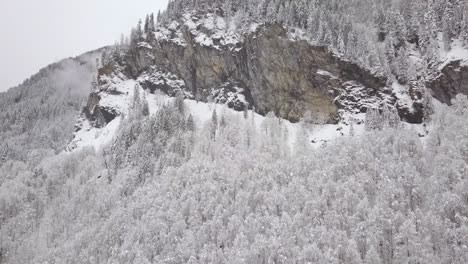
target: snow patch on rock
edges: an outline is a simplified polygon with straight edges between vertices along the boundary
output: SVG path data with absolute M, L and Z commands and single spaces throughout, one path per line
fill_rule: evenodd
M 195 42 L 199 43 L 200 45 L 207 46 L 220 50 L 225 46 L 234 46 L 242 41 L 241 36 L 238 34 L 236 29 L 230 23 L 229 27 L 228 24 L 223 17 L 217 15 L 212 13 L 208 13 L 200 18 L 191 13 L 185 13 L 182 17 L 183 23 L 190 31 L 190 32 L 194 37 Z
M 461 40 L 455 40 L 451 43 L 450 50 L 447 51 L 444 47 L 443 43 L 441 43 L 441 37 L 439 37 L 440 41 L 439 42 L 439 48 L 440 56 L 442 64 L 439 66 L 439 70 L 441 70 L 447 65 L 451 62 L 456 61 L 462 61 L 463 66 L 464 65 L 468 65 L 468 47 L 464 46 Z
M 158 27 L 153 34 L 154 34 L 154 38 L 159 42 L 170 42 L 174 43 L 179 46 L 184 47 L 186 47 L 187 44 L 184 38 L 182 33 L 179 28 L 179 26 L 175 27 L 178 29 L 174 29 L 174 24 L 171 24 L 170 28 Z
M 157 90 L 161 91 L 171 96 L 175 96 L 179 93 L 183 94 L 185 98 L 194 98 L 193 94 L 186 89 L 186 85 L 185 81 L 181 79 L 177 76 L 169 72 L 162 71 L 162 70 L 155 66 L 151 66 L 148 70 L 144 72 L 137 78 L 137 82 L 145 89 L 150 90 L 152 94 Z
M 187 30 L 192 36 L 196 43 L 198 43 L 203 46 L 210 47 L 219 50 L 227 47 L 232 51 L 235 47 L 235 46 L 243 41 L 242 34 L 247 32 L 250 29 L 241 30 L 236 27 L 232 20 L 229 24 L 225 19 L 225 18 L 212 13 L 209 13 L 199 16 L 192 12 L 185 12 L 182 16 L 179 22 L 175 21 L 166 26 L 161 26 L 156 29 L 154 33 L 155 39 L 159 42 L 172 42 L 180 46 L 186 47 L 187 43 L 184 39 L 184 30 Z M 252 24 L 251 31 L 252 27 L 257 28 L 259 24 Z
M 338 79 L 338 77 L 337 77 L 331 73 L 327 71 L 323 70 L 317 70 L 317 74 L 330 77 L 331 78 Z
M 408 88 L 398 83 L 398 81 L 394 80 L 392 84 L 392 87 L 394 95 L 397 97 L 398 101 L 398 103 L 402 106 L 404 106 L 411 111 L 414 110 L 412 106 L 413 105 L 413 101 L 411 98 L 411 97 L 408 92 Z
M 310 38 L 309 38 L 304 30 L 297 28 L 289 28 L 287 34 L 289 40 L 296 41 L 306 41 L 312 44 L 312 42 Z

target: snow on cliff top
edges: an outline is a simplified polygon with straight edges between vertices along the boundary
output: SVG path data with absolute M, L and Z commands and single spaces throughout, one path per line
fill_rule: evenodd
M 440 40 L 439 43 L 439 48 L 440 58 L 442 63 L 439 67 L 439 69 L 441 69 L 451 62 L 461 60 L 463 64 L 468 65 L 468 47 L 463 45 L 461 40 L 455 40 L 451 43 L 450 50 L 446 51 L 442 42 Z
M 200 16 L 190 12 L 187 12 L 182 15 L 180 23 L 176 21 L 171 22 L 168 26 L 158 27 L 154 33 L 157 41 L 170 41 L 185 47 L 187 44 L 184 39 L 182 31 L 184 26 L 194 36 L 194 41 L 203 46 L 211 47 L 219 50 L 223 47 L 227 46 L 231 48 L 242 41 L 241 35 L 232 20 L 229 24 L 223 17 L 210 13 Z

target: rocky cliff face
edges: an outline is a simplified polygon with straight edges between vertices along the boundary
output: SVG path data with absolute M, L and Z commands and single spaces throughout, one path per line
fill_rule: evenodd
M 377 95 L 377 98 L 391 97 L 390 92 L 384 89 L 387 79 L 378 77 L 352 63 L 342 60 L 324 47 L 311 46 L 306 40 L 293 40 L 288 37 L 288 31 L 278 24 L 264 25 L 256 30 L 240 37 L 244 40 L 231 44 L 207 45 L 197 42 L 196 33 L 184 24 L 174 28 L 170 35 L 180 36 L 178 41 L 168 38 L 156 41 L 148 45 L 140 45 L 126 56 L 126 73 L 133 78 L 138 78 L 154 66 L 163 71 L 172 73 L 182 79 L 188 92 L 201 100 L 207 100 L 224 86 L 239 87 L 247 104 L 262 114 L 272 111 L 277 115 L 296 122 L 308 111 L 312 112 L 316 123 L 330 123 L 338 121 L 338 110 L 348 104 L 340 104 L 340 99 L 346 98 L 350 81 L 354 83 L 354 87 L 361 87 L 362 97 L 370 98 Z M 372 100 L 362 101 L 363 105 L 355 106 L 361 102 L 357 98 L 353 105 L 354 109 L 365 111 L 367 104 L 375 104 Z M 145 81 L 142 85 L 149 88 L 157 86 Z M 237 108 L 242 109 L 242 105 L 238 103 Z
M 452 100 L 456 95 L 460 93 L 468 95 L 468 65 L 461 60 L 456 60 L 448 63 L 442 67 L 438 75 L 426 84 L 433 92 L 434 97 L 443 103 L 450 105 Z
M 378 107 L 385 103 L 395 105 L 398 99 L 388 85 L 387 78 L 377 76 L 353 63 L 342 59 L 326 48 L 312 45 L 301 34 L 300 30 L 286 29 L 278 24 L 254 25 L 245 31 L 230 31 L 219 18 L 209 14 L 204 16 L 187 15 L 164 28 L 157 29 L 153 36 L 148 37 L 126 52 L 110 60 L 100 71 L 100 91 L 112 92 L 107 81 L 117 76 L 121 79 L 134 79 L 144 88 L 151 91 L 160 90 L 172 96 L 181 91 L 186 97 L 204 101 L 212 101 L 225 104 L 237 110 L 241 110 L 247 107 L 254 108 L 260 115 L 273 111 L 276 115 L 294 122 L 299 121 L 309 110 L 315 123 L 336 123 L 343 111 L 358 113 L 364 112 L 370 107 Z M 116 113 L 99 105 L 99 90 L 90 100 L 85 110 L 94 119 L 106 122 Z M 410 111 L 402 111 L 410 118 L 417 113 Z
M 333 99 L 346 94 L 345 84 L 351 81 L 362 86 L 369 88 L 369 94 L 384 92 L 385 79 L 376 77 L 356 65 L 340 59 L 325 48 L 311 46 L 306 40 L 293 41 L 287 37 L 287 31 L 278 24 L 265 26 L 255 34 L 250 35 L 245 42 L 246 56 L 242 58 L 247 61 L 247 69 L 245 81 L 251 89 L 255 105 L 261 114 L 273 110 L 277 115 L 296 122 L 307 111 L 313 113 L 318 123 L 333 122 L 337 120 L 337 112 L 341 105 Z

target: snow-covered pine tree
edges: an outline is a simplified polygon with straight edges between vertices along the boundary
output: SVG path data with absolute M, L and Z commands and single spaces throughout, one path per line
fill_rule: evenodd
M 192 114 L 189 114 L 188 119 L 187 117 L 186 125 L 187 131 L 191 131 L 191 132 L 195 131 L 195 125 L 194 120 Z
M 368 131 L 374 130 L 379 128 L 382 122 L 381 121 L 380 113 L 378 109 L 374 108 L 370 108 L 369 110 L 368 108 L 365 117 L 365 129 Z
M 371 245 L 370 248 L 367 253 L 365 257 L 364 262 L 366 264 L 382 264 L 381 259 L 377 251 L 374 246 Z
M 136 41 L 137 43 L 143 40 L 143 33 L 144 33 L 142 29 L 142 23 L 141 19 L 140 19 L 136 27 L 135 31 L 135 35 Z
M 287 26 L 298 27 L 304 29 L 310 37 L 321 45 L 326 45 L 336 50 L 341 51 L 345 50 L 344 56 L 368 67 L 374 67 L 382 72 L 391 72 L 389 68 L 394 56 L 389 57 L 387 62 L 382 61 L 379 53 L 375 50 L 380 41 L 387 43 L 388 35 L 393 35 L 394 40 L 390 40 L 398 53 L 402 47 L 408 52 L 407 45 L 416 44 L 416 48 L 423 50 L 425 43 L 436 36 L 427 37 L 425 28 L 429 25 L 435 26 L 435 32 L 447 32 L 444 39 L 449 42 L 453 39 L 460 38 L 466 31 L 462 30 L 466 12 L 466 1 L 456 0 L 436 0 L 429 2 L 419 0 L 403 2 L 399 0 L 382 1 L 360 0 L 344 5 L 339 0 L 321 1 L 315 1 L 293 0 L 284 2 L 276 0 L 272 1 L 257 0 L 247 1 L 176 0 L 170 2 L 166 11 L 160 15 L 162 23 L 168 23 L 173 18 L 178 17 L 187 10 L 196 10 L 200 12 L 205 12 L 204 6 L 209 6 L 213 9 L 221 8 L 227 21 L 234 20 L 237 25 L 247 25 L 246 21 L 265 22 L 279 22 Z M 394 67 L 393 71 L 398 75 L 402 75 L 400 67 Z M 345 25 L 349 30 L 339 33 Z M 370 8 L 371 12 L 364 12 Z
M 146 34 L 149 32 L 149 15 L 147 14 L 145 18 L 143 30 L 143 33 Z
M 146 97 L 146 91 L 145 93 L 144 91 L 142 100 L 141 105 L 142 103 L 141 108 L 141 110 L 142 116 L 146 117 L 150 115 L 149 105 Z
M 442 20 L 442 35 L 443 47 L 445 51 L 449 51 L 450 50 L 451 40 L 454 34 L 455 26 L 456 23 L 455 18 L 454 7 L 452 1 L 450 0 L 451 1 L 446 1 L 445 6 L 443 13 Z
M 132 109 L 139 109 L 141 106 L 140 87 L 138 84 L 136 84 L 133 89 L 133 96 L 132 105 Z
M 185 97 L 183 93 L 180 90 L 179 93 L 178 91 L 174 100 L 174 106 L 182 115 L 184 112 L 184 101 Z
M 215 108 L 212 113 L 211 121 L 210 126 L 210 137 L 213 141 L 216 137 L 216 136 L 218 128 L 218 121 L 217 112 Z

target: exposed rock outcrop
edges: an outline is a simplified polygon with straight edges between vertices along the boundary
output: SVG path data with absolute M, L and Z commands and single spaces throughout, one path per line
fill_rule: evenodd
M 86 105 L 83 110 L 83 113 L 88 120 L 96 127 L 99 128 L 104 126 L 108 123 L 112 121 L 118 114 L 115 110 L 111 108 L 107 108 L 99 104 L 101 98 L 98 93 L 92 92 L 89 97 Z
M 462 60 L 457 60 L 446 64 L 440 71 L 440 74 L 426 84 L 433 92 L 434 97 L 443 103 L 451 105 L 451 100 L 455 98 L 456 95 L 460 93 L 463 94 L 468 95 L 468 64 L 463 62 Z
M 286 37 L 286 30 L 279 25 L 275 24 L 262 28 L 257 34 L 249 36 L 246 41 L 248 77 L 256 107 L 260 113 L 264 114 L 269 111 L 274 111 L 277 115 L 296 122 L 307 111 L 313 112 L 317 123 L 336 122 L 338 106 L 334 103 L 334 99 L 342 90 L 344 82 L 352 80 L 359 82 L 367 82 L 377 90 L 385 85 L 384 80 L 378 80 L 358 67 L 341 60 L 332 54 L 325 48 L 312 46 L 305 41 L 292 41 Z M 352 76 L 354 71 L 358 76 Z
M 306 111 L 313 111 L 316 123 L 336 123 L 341 105 L 335 98 L 342 98 L 349 90 L 349 81 L 357 84 L 370 97 L 380 93 L 392 94 L 383 88 L 386 86 L 386 78 L 377 77 L 353 63 L 341 59 L 326 48 L 314 46 L 304 40 L 290 40 L 287 30 L 278 24 L 269 24 L 243 36 L 243 41 L 229 45 L 212 46 L 200 44 L 194 40 L 194 35 L 187 26 L 181 26 L 177 29 L 182 40 L 178 42 L 165 39 L 151 43 L 154 47 L 147 45 L 139 45 L 136 49 L 129 52 L 126 58 L 126 73 L 135 79 L 152 67 L 156 66 L 183 79 L 187 90 L 200 100 L 206 100 L 227 83 L 241 83 L 243 92 L 247 102 L 262 114 L 272 111 L 277 115 L 292 121 L 298 121 Z M 359 101 L 355 102 L 357 109 L 362 108 Z M 235 108 L 242 109 L 238 103 Z M 148 82 L 142 85 L 149 86 Z

